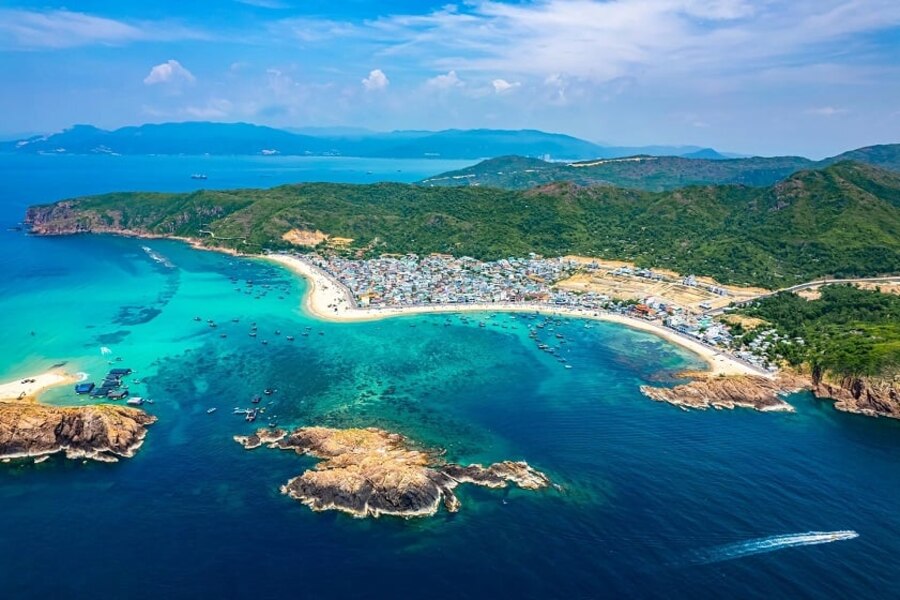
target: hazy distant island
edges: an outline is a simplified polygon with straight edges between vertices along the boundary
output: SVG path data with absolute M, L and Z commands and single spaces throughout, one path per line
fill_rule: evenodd
M 203 246 L 245 254 L 283 256 L 313 282 L 320 313 L 338 318 L 366 318 L 426 310 L 525 310 L 614 320 L 653 331 L 696 351 L 710 363 L 713 375 L 761 377 L 754 390 L 726 378 L 708 377 L 664 393 L 645 390 L 650 396 L 687 407 L 705 407 L 695 401 L 698 394 L 714 398 L 707 406 L 771 409 L 782 395 L 804 386 L 838 401 L 837 408 L 869 415 L 900 416 L 897 374 L 900 363 L 900 299 L 896 295 L 900 267 L 900 173 L 847 161 L 793 174 L 769 187 L 707 185 L 657 192 L 556 182 L 523 191 L 481 187 L 438 187 L 392 184 L 363 185 L 301 184 L 262 190 L 205 191 L 183 194 L 124 193 L 74 199 L 29 208 L 26 219 L 35 234 L 53 235 L 91 232 L 185 238 Z M 552 354 L 553 347 L 535 324 L 531 335 L 538 347 Z
M 271 448 L 287 450 L 321 459 L 316 467 L 289 481 L 281 488 L 282 492 L 317 511 L 337 510 L 359 517 L 390 515 L 409 518 L 434 515 L 442 503 L 449 512 L 459 511 L 460 502 L 452 491 L 461 483 L 470 483 L 491 488 L 505 488 L 511 483 L 525 490 L 538 490 L 550 486 L 550 479 L 524 462 L 505 461 L 484 467 L 480 465 L 463 466 L 447 463 L 440 457 L 442 452 L 417 449 L 403 436 L 376 428 L 360 429 L 336 429 L 320 427 L 303 427 L 292 431 L 261 429 L 251 436 L 235 436 L 235 440 L 247 449 L 253 449 L 265 444 Z
M 714 150 L 692 146 L 654 146 L 630 147 L 602 145 L 567 135 L 534 130 L 456 129 L 437 131 L 411 130 L 379 132 L 362 129 L 328 129 L 318 128 L 288 130 L 244 123 L 181 122 L 124 127 L 110 131 L 87 125 L 77 125 L 58 133 L 34 136 L 0 143 L 0 151 L 18 154 L 69 155 L 207 155 L 310 156 L 338 156 L 380 158 L 480 159 L 514 153 L 557 160 L 574 160 L 601 157 L 605 158 L 643 154 L 686 156 L 696 158 L 728 158 Z

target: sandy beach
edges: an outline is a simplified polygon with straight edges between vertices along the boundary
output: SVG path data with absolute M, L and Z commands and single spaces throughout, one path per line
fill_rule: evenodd
M 484 303 L 419 306 L 395 308 L 357 308 L 346 288 L 320 269 L 306 261 L 296 257 L 282 254 L 270 254 L 263 258 L 282 265 L 305 278 L 310 288 L 303 300 L 303 306 L 306 311 L 320 319 L 344 322 L 376 320 L 396 316 L 416 314 L 478 312 L 524 312 L 589 319 L 612 322 L 650 333 L 682 347 L 700 356 L 709 366 L 709 375 L 760 375 L 771 378 L 772 374 L 762 372 L 716 349 L 652 322 L 623 315 L 594 310 L 569 308 L 537 303 Z
M 15 381 L 0 384 L 0 401 L 13 401 L 20 400 L 35 401 L 40 393 L 48 389 L 62 385 L 73 384 L 80 381 L 81 377 L 58 370 L 53 370 L 41 374 L 24 377 Z

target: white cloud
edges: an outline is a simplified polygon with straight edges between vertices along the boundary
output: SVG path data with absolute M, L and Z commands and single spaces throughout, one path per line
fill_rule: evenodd
M 254 7 L 270 9 L 285 9 L 290 7 L 289 5 L 278 0 L 236 0 L 236 2 Z
M 130 23 L 84 13 L 65 10 L 36 11 L 11 9 L 0 9 L 0 48 L 22 50 L 67 48 L 90 45 L 121 45 L 136 41 L 190 39 L 200 39 L 207 36 L 203 33 L 169 22 L 136 22 Z
M 500 78 L 492 80 L 492 84 L 495 94 L 502 94 L 510 91 L 516 88 L 521 86 L 521 82 L 509 82 L 504 79 L 498 79 Z
M 839 108 L 831 106 L 824 106 L 808 109 L 805 113 L 818 116 L 829 117 L 847 113 L 848 111 L 847 109 Z
M 455 70 L 451 70 L 447 73 L 433 77 L 427 80 L 426 84 L 428 87 L 443 90 L 464 86 L 464 82 L 459 78 Z
M 389 85 L 390 81 L 384 72 L 380 69 L 375 69 L 370 71 L 369 75 L 365 78 L 361 80 L 361 82 L 366 91 L 378 91 L 386 89 Z
M 529 77 L 539 80 L 556 73 L 586 82 L 603 83 L 622 78 L 663 79 L 738 77 L 763 74 L 765 70 L 787 66 L 812 66 L 835 55 L 828 50 L 840 45 L 842 56 L 853 56 L 846 42 L 873 44 L 859 35 L 900 26 L 900 3 L 895 0 L 795 0 L 791 2 L 744 0 L 540 0 L 512 4 L 493 0 L 474 0 L 455 6 L 448 6 L 423 15 L 393 15 L 356 23 L 325 23 L 326 29 L 363 46 L 381 58 L 409 62 L 426 69 L 453 69 L 465 79 L 498 72 L 508 73 L 520 80 Z
M 143 81 L 145 85 L 149 85 L 173 83 L 184 82 L 191 83 L 195 81 L 194 75 L 176 60 L 172 59 L 153 67 Z
M 231 113 L 233 106 L 229 100 L 220 98 L 211 98 L 205 106 L 189 106 L 185 108 L 183 112 L 188 116 L 192 118 L 203 119 L 221 119 L 227 117 Z

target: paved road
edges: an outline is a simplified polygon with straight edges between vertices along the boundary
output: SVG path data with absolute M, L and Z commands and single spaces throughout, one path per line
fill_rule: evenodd
M 807 282 L 784 288 L 760 295 L 746 301 L 732 303 L 729 307 L 725 307 L 709 311 L 703 314 L 711 316 L 722 314 L 728 308 L 735 306 L 742 306 L 763 298 L 770 297 L 783 292 L 795 292 L 824 285 L 833 284 L 867 283 L 896 283 L 900 284 L 900 276 L 889 276 L 866 278 L 832 279 L 823 279 Z

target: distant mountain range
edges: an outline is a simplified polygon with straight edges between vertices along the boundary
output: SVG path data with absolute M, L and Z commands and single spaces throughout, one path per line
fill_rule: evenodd
M 536 157 L 549 157 L 554 160 L 578 160 L 629 156 L 637 154 L 698 157 L 709 159 L 725 159 L 729 156 L 708 148 L 689 146 L 614 147 L 601 145 L 571 136 L 532 130 L 503 130 L 481 129 L 467 130 L 374 132 L 356 128 L 312 128 L 285 130 L 244 123 L 183 122 L 125 127 L 110 131 L 87 125 L 77 125 L 56 134 L 32 137 L 0 143 L 0 152 L 48 154 L 184 155 L 282 155 L 345 156 L 383 158 L 415 158 L 478 159 L 512 154 Z
M 658 156 L 642 155 L 566 163 L 547 162 L 542 160 L 520 156 L 506 156 L 487 160 L 471 167 L 434 176 L 420 183 L 431 186 L 462 186 L 473 185 L 515 189 L 526 189 L 553 182 L 566 181 L 581 185 L 604 185 L 652 191 L 663 191 L 692 185 L 735 184 L 754 186 L 769 186 L 801 170 L 819 169 L 845 161 L 853 161 L 894 171 L 900 171 L 900 143 L 859 148 L 818 162 L 796 156 L 723 159 L 711 159 L 696 153 L 692 156 Z

